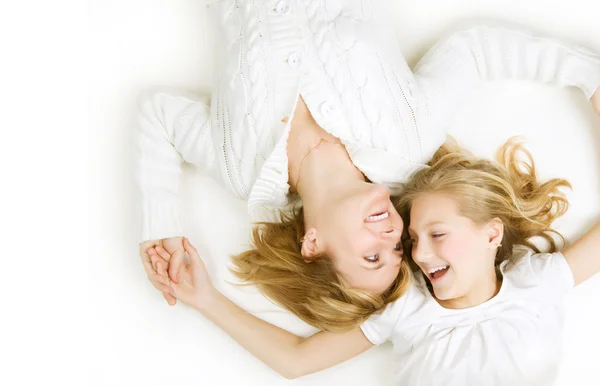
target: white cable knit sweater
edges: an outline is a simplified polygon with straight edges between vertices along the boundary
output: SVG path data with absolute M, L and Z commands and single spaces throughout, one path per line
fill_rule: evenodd
M 210 104 L 199 98 L 156 93 L 143 99 L 136 143 L 135 174 L 142 196 L 142 240 L 181 236 L 182 231 L 178 218 L 178 195 L 182 161 L 189 162 L 210 173 L 237 197 L 247 199 L 250 213 L 255 215 L 259 208 L 281 208 L 288 204 L 288 166 L 286 148 L 289 125 L 282 122 L 282 118 L 292 116 L 297 99 L 301 95 L 318 124 L 343 142 L 354 164 L 373 182 L 387 184 L 393 191 L 416 170 L 422 167 L 445 140 L 445 122 L 458 105 L 482 80 L 519 79 L 579 87 L 589 99 L 600 83 L 600 56 L 583 48 L 531 33 L 504 27 L 478 26 L 454 34 L 435 45 L 419 63 L 413 73 L 404 60 L 392 30 L 385 21 L 384 10 L 377 10 L 377 0 L 324 1 L 314 0 L 221 0 L 211 2 L 208 12 L 217 29 L 215 60 L 217 70 Z

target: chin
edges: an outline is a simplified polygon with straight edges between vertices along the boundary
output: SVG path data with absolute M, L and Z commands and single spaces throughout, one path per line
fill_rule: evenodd
M 433 292 L 435 296 L 438 300 L 447 300 L 452 299 L 457 297 L 451 289 L 442 289 L 433 287 Z

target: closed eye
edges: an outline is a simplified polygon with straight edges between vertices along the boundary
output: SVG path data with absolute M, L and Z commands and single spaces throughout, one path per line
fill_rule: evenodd
M 435 239 L 437 239 L 445 235 L 444 233 L 434 233 L 436 234 L 432 234 L 431 237 Z
M 396 245 L 394 249 L 394 250 L 398 252 L 402 252 L 403 250 L 403 248 L 402 241 L 399 241 Z

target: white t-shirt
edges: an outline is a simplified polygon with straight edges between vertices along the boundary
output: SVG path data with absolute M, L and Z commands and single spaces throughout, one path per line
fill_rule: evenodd
M 446 386 L 501 385 L 551 385 L 556 376 L 561 355 L 564 320 L 563 298 L 574 285 L 572 274 L 562 253 L 546 254 L 536 254 L 520 249 L 512 262 L 504 261 L 500 267 L 504 279 L 498 294 L 487 302 L 471 308 L 458 310 L 443 308 L 433 297 L 426 286 L 424 277 L 419 272 L 405 296 L 385 308 L 381 313 L 374 315 L 361 326 L 363 333 L 374 344 L 380 344 L 390 339 L 394 346 L 395 373 L 398 385 L 423 386 L 442 385 Z

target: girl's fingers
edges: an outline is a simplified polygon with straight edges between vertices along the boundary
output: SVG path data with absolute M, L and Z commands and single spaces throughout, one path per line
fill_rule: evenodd
M 188 255 L 192 261 L 192 262 L 201 264 L 202 262 L 198 253 L 194 246 L 191 244 L 187 238 L 184 238 L 184 248 L 188 254 Z

